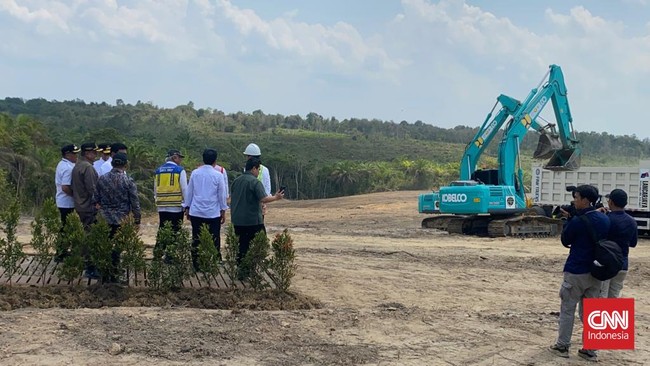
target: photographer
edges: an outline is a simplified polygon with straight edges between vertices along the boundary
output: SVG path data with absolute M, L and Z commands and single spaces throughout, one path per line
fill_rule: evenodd
M 549 348 L 552 352 L 561 357 L 568 358 L 574 322 L 576 306 L 579 306 L 580 317 L 582 320 L 582 299 L 599 297 L 602 282 L 592 276 L 590 272 L 594 256 L 593 245 L 586 223 L 575 217 L 584 215 L 588 218 L 599 239 L 606 238 L 610 225 L 609 218 L 594 207 L 599 199 L 598 189 L 589 185 L 580 185 L 573 191 L 573 202 L 576 210 L 575 214 L 569 217 L 569 213 L 564 209 L 568 219 L 561 236 L 561 243 L 570 250 L 563 270 L 564 274 L 559 293 L 561 300 L 561 307 L 559 321 L 558 337 L 556 343 Z M 577 354 L 582 358 L 592 361 L 597 361 L 596 351 L 580 349 Z

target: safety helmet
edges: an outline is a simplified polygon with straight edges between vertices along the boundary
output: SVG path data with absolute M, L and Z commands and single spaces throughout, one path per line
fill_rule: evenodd
M 261 156 L 261 151 L 259 147 L 259 146 L 254 143 L 250 143 L 246 148 L 244 152 L 245 155 L 252 156 Z

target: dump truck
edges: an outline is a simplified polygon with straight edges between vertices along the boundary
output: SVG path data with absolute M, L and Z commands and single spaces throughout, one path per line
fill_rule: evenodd
M 567 187 L 589 184 L 597 187 L 602 197 L 609 193 L 614 189 L 623 189 L 628 195 L 628 204 L 625 211 L 637 221 L 639 235 L 650 235 L 650 201 L 648 196 L 650 180 L 650 160 L 640 160 L 638 166 L 616 167 L 582 167 L 575 171 L 553 171 L 545 169 L 542 165 L 533 165 L 530 197 L 532 198 L 533 204 L 542 207 L 548 214 L 556 211 L 557 207 L 567 205 L 572 201 L 572 192 Z M 606 205 L 606 199 L 602 198 L 602 203 Z

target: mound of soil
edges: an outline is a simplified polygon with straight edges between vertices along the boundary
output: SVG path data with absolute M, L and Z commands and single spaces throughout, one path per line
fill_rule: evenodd
M 247 290 L 224 290 L 205 288 L 185 288 L 174 291 L 164 292 L 143 288 L 133 288 L 112 284 L 99 284 L 85 287 L 52 286 L 48 287 L 0 286 L 0 309 L 4 311 L 27 307 L 44 308 L 90 308 L 113 307 L 178 307 L 211 309 L 287 310 L 308 309 L 320 308 L 321 304 L 316 300 L 300 294 L 289 292 L 285 293 L 273 290 L 258 292 Z

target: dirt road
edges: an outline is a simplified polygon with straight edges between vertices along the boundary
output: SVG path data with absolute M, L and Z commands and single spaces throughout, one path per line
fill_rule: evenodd
M 22 309 L 0 313 L 0 365 L 65 365 L 69 364 L 120 365 L 179 365 L 184 364 L 231 365 L 578 365 L 585 363 L 575 353 L 580 345 L 581 325 L 576 325 L 571 359 L 567 360 L 551 355 L 546 349 L 555 340 L 559 307 L 558 291 L 566 252 L 557 239 L 495 239 L 454 236 L 418 228 L 422 216 L 417 214 L 417 192 L 392 192 L 327 200 L 278 202 L 270 205 L 266 223 L 271 233 L 288 226 L 297 246 L 299 270 L 293 286 L 293 290 L 322 301 L 322 309 L 288 311 L 200 310 L 185 308 Z M 636 298 L 636 351 L 600 351 L 601 365 L 650 365 L 649 326 L 650 301 L 645 280 L 650 274 L 650 240 L 644 240 L 631 253 L 629 275 L 623 295 Z M 157 218 L 153 217 L 144 226 L 145 239 L 152 240 Z

